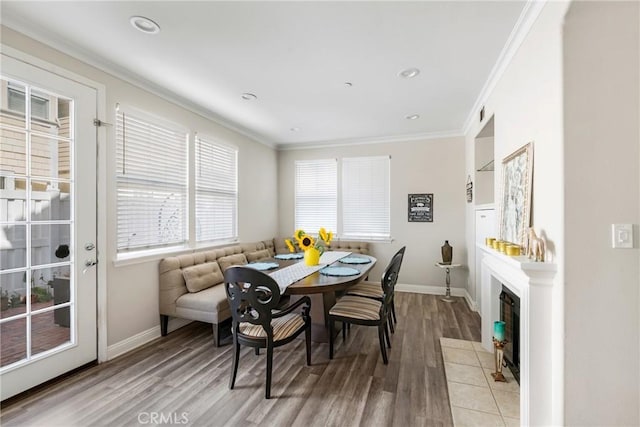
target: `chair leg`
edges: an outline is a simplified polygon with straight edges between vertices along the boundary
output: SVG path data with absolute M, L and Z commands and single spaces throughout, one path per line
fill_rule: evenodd
M 395 303 L 394 299 L 392 299 L 391 304 L 391 311 L 393 318 L 394 323 L 398 323 L 397 322 L 395 307 Z
M 254 351 L 255 353 L 255 355 L 259 355 L 260 353 L 260 349 L 259 347 L 255 347 Z
M 390 331 L 391 333 L 395 333 L 394 323 L 392 319 L 392 314 L 390 310 L 387 316 L 387 324 L 389 325 Z
M 232 372 L 230 381 L 229 388 L 232 389 L 234 388 L 237 372 L 239 362 L 240 346 L 240 345 L 236 338 L 234 333 L 233 341 L 234 349 L 233 361 L 232 366 Z
M 214 346 L 216 347 L 220 347 L 220 329 L 219 324 L 212 324 L 212 329 Z
M 333 359 L 334 347 L 334 321 L 331 317 L 329 320 L 329 347 L 330 353 L 328 358 Z
M 161 325 L 161 336 L 166 336 L 168 332 L 168 324 L 169 316 L 167 315 L 160 315 Z
M 386 340 L 387 345 L 390 349 L 391 348 L 390 337 L 389 331 L 387 325 L 388 327 L 386 320 L 384 323 L 384 333 Z
M 270 399 L 272 372 L 273 347 L 273 343 L 267 343 L 267 362 L 266 383 L 265 398 Z
M 342 333 L 343 343 L 346 342 L 346 336 L 347 326 L 348 324 L 346 322 L 342 321 Z
M 309 322 L 306 327 L 305 333 L 306 349 L 306 360 L 307 366 L 311 366 L 311 323 Z
M 388 360 L 387 357 L 385 344 L 384 339 L 384 333 L 385 335 L 384 329 L 384 325 L 380 324 L 378 328 L 379 336 L 379 342 L 384 364 L 388 364 Z

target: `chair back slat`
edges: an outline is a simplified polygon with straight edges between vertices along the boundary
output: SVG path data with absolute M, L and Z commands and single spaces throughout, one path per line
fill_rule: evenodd
M 256 325 L 262 325 L 266 333 L 271 334 L 272 310 L 277 307 L 281 296 L 280 290 L 275 280 L 265 273 L 248 267 L 236 266 L 228 268 L 225 272 L 225 287 L 231 311 L 234 328 L 241 322 L 247 322 Z

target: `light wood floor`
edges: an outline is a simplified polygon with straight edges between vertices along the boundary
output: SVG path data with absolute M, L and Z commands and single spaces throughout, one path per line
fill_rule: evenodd
M 353 325 L 345 343 L 338 337 L 334 360 L 328 361 L 328 344 L 312 344 L 312 367 L 304 364 L 304 339 L 276 349 L 274 355 L 272 399 L 264 400 L 265 361 L 263 352 L 257 357 L 251 349 L 243 348 L 235 390 L 228 389 L 232 350 L 230 344 L 216 349 L 212 343 L 210 324 L 193 323 L 126 355 L 74 375 L 1 409 L 2 426 L 51 425 L 78 426 L 101 425 L 117 426 L 150 425 L 154 417 L 171 418 L 174 424 L 193 426 L 253 425 L 268 426 L 451 426 L 452 422 L 439 338 L 445 337 L 480 341 L 480 319 L 460 297 L 454 304 L 443 303 L 438 296 L 397 292 L 398 325 L 393 336 L 388 365 L 383 365 L 379 351 L 376 328 Z

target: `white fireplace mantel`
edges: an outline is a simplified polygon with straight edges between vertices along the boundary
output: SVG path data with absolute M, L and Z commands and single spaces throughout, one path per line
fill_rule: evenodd
M 524 256 L 515 257 L 507 256 L 493 249 L 483 245 L 478 245 L 479 252 L 482 253 L 482 293 L 481 298 L 482 344 L 485 349 L 492 351 L 493 322 L 500 319 L 500 305 L 499 296 L 503 285 L 520 297 L 520 425 L 553 425 L 553 377 L 554 355 L 552 346 L 554 330 L 553 307 L 553 286 L 557 268 L 556 264 L 544 262 L 533 262 Z

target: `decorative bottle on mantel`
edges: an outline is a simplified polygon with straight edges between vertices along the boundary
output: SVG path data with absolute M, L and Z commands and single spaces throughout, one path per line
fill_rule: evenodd
M 442 259 L 442 264 L 445 265 L 451 265 L 453 248 L 449 244 L 448 240 L 445 240 L 445 244 L 441 247 Z

